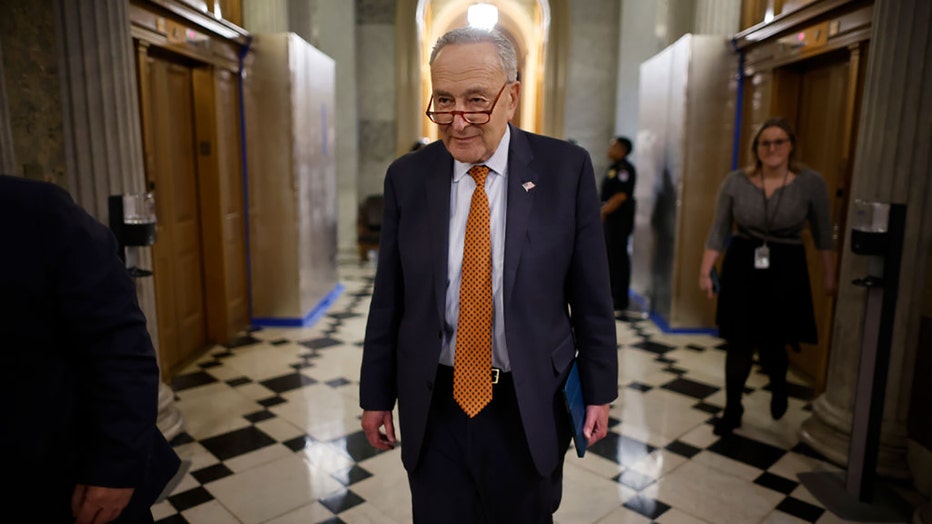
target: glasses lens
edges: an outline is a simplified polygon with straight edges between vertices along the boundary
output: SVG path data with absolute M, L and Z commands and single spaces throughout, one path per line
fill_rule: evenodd
M 487 123 L 490 119 L 490 115 L 485 112 L 468 112 L 463 114 L 464 117 L 468 123 L 475 125 L 479 125 Z
M 444 125 L 452 123 L 454 117 L 453 114 L 444 112 L 432 112 L 427 115 L 435 123 Z

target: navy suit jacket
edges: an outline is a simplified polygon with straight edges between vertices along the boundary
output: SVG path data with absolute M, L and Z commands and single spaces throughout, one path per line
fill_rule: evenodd
M 604 240 L 592 165 L 586 150 L 562 141 L 511 128 L 508 164 L 503 300 L 506 341 L 521 418 L 535 465 L 541 474 L 547 475 L 561 463 L 568 443 L 568 422 L 553 408 L 576 351 L 586 404 L 608 404 L 617 397 L 617 346 Z M 453 158 L 439 141 L 395 161 L 388 169 L 384 187 L 385 206 L 375 284 L 366 332 L 360 384 L 360 405 L 365 410 L 391 410 L 398 400 L 403 463 L 410 472 L 416 466 L 424 434 L 441 347 L 447 285 L 450 206 Z M 531 190 L 521 187 L 528 182 L 534 183 Z
M 13 486 L 3 490 L 0 500 L 10 497 L 26 507 L 26 514 L 37 522 L 64 522 L 70 512 L 70 495 L 76 483 L 113 487 L 135 487 L 136 493 L 120 520 L 146 511 L 181 465 L 179 459 L 156 426 L 159 370 L 144 316 L 137 303 L 135 287 L 119 257 L 111 231 L 76 205 L 63 189 L 47 183 L 0 175 L 0 398 L 6 399 L 0 441 L 5 458 L 3 469 Z

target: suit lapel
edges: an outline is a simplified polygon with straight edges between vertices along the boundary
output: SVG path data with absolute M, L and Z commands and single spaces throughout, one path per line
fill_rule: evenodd
M 430 235 L 429 242 L 430 255 L 432 260 L 436 305 L 441 319 L 445 317 L 445 297 L 447 285 L 448 269 L 448 255 L 450 212 L 450 197 L 453 161 L 451 156 L 441 147 L 426 176 L 426 194 L 428 209 Z
M 538 185 L 538 172 L 531 167 L 533 154 L 524 132 L 511 125 L 511 136 L 509 150 L 509 164 L 505 245 L 504 280 L 504 309 L 508 309 L 522 250 L 526 244 L 526 235 L 535 196 L 535 192 L 530 184 Z

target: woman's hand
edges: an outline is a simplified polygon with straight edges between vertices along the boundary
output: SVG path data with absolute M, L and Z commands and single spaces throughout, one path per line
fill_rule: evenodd
M 700 289 L 706 292 L 707 298 L 712 299 L 714 296 L 714 287 L 711 278 L 709 274 L 700 274 L 699 279 L 699 285 Z

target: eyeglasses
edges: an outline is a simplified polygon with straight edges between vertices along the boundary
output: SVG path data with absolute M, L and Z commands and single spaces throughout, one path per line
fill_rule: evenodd
M 506 82 L 499 91 L 492 103 L 490 108 L 486 110 L 476 111 L 461 111 L 457 110 L 451 111 L 430 111 L 433 101 L 432 95 L 425 113 L 428 118 L 433 122 L 440 125 L 447 125 L 452 124 L 457 115 L 461 116 L 467 123 L 474 125 L 482 125 L 488 123 L 490 119 L 498 100 L 506 87 L 511 82 Z
M 772 141 L 768 140 L 763 140 L 758 143 L 758 147 L 765 148 L 763 149 L 768 149 L 772 146 L 779 148 L 790 142 L 790 139 L 777 139 Z

